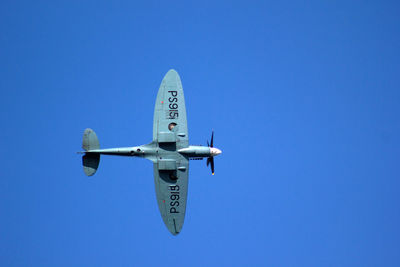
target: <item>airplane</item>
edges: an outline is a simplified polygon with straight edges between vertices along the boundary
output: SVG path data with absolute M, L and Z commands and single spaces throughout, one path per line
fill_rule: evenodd
M 170 232 L 174 235 L 179 234 L 182 228 L 185 216 L 186 208 L 188 185 L 189 160 L 196 160 L 207 158 L 207 166 L 211 164 L 211 171 L 214 176 L 214 157 L 222 153 L 222 151 L 214 146 L 214 131 L 212 131 L 211 140 L 206 146 L 193 146 L 189 144 L 186 109 L 182 85 L 179 74 L 173 68 L 167 72 L 162 81 L 157 95 L 154 113 L 153 126 L 153 138 L 151 143 L 140 146 L 100 149 L 99 141 L 95 132 L 89 128 L 85 129 L 83 136 L 82 147 L 85 151 L 79 152 L 83 154 L 82 161 L 84 173 L 88 176 L 94 175 L 98 168 L 101 155 L 128 156 L 146 158 L 153 162 L 155 188 L 158 205 L 163 221 Z

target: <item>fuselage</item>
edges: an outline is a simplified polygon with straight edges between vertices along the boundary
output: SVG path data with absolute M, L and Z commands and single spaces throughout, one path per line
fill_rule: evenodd
M 133 147 L 127 147 L 104 149 L 98 149 L 86 151 L 86 153 L 98 154 L 105 155 L 132 156 L 141 157 L 147 158 L 155 162 L 159 150 L 164 150 L 164 148 L 152 143 L 151 144 Z M 190 159 L 196 159 L 212 157 L 217 156 L 223 152 L 219 149 L 214 147 L 198 146 L 188 146 L 190 147 L 180 149 L 176 151 L 181 154 Z

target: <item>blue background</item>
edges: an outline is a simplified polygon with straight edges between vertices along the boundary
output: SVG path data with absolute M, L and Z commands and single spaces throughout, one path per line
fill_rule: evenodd
M 396 1 L 108 1 L 1 1 L 0 8 L 0 266 L 387 266 L 400 266 L 399 153 L 400 115 L 400 6 Z M 88 126 L 96 131 L 103 148 L 140 145 L 151 141 L 154 104 L 161 79 L 171 67 L 181 75 L 187 106 L 190 144 L 204 144 L 215 129 L 215 145 L 224 152 L 216 158 L 216 175 L 212 176 L 204 161 L 191 162 L 186 220 L 181 233 L 175 237 L 168 232 L 161 219 L 156 202 L 152 164 L 144 160 L 132 158 L 102 157 L 98 172 L 90 179 L 83 174 L 80 154 L 83 130 Z

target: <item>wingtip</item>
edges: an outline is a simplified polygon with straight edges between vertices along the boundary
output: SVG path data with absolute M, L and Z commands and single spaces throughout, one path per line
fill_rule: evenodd
M 176 78 L 178 77 L 180 79 L 178 72 L 174 69 L 171 69 L 165 74 L 164 79 L 168 78 L 166 79 Z

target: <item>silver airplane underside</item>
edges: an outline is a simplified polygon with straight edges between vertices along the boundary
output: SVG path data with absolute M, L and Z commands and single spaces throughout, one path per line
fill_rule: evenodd
M 178 73 L 174 70 L 170 70 L 165 76 L 161 83 L 157 96 L 155 107 L 153 123 L 153 140 L 149 144 L 131 147 L 125 147 L 104 149 L 100 149 L 99 141 L 95 132 L 89 128 L 84 131 L 82 148 L 85 150 L 82 158 L 83 168 L 86 175 L 90 176 L 94 175 L 97 170 L 100 159 L 100 155 L 106 155 L 140 157 L 148 159 L 153 162 L 154 170 L 154 177 L 157 200 L 159 209 L 164 222 L 168 229 L 173 235 L 177 235 L 181 230 L 184 220 L 186 208 L 188 185 L 189 159 L 207 159 L 207 165 L 211 164 L 211 170 L 214 175 L 214 157 L 222 153 L 221 150 L 213 146 L 213 132 L 211 138 L 211 142 L 206 146 L 190 146 L 189 143 L 185 102 L 182 85 Z

